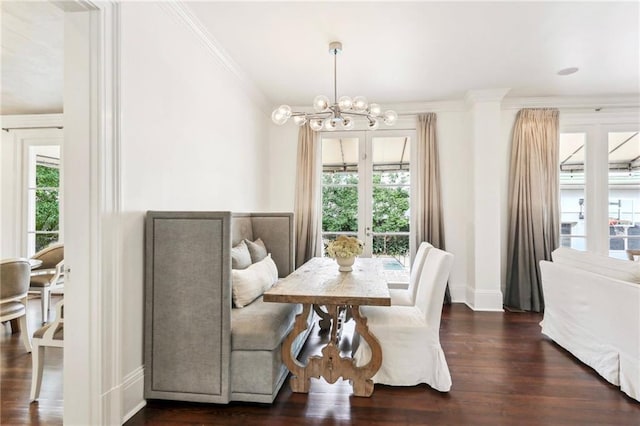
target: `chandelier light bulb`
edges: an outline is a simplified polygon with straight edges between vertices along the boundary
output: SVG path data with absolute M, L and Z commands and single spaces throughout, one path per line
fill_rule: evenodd
M 341 111 L 348 111 L 352 109 L 353 103 L 352 99 L 348 96 L 341 96 L 338 101 L 338 105 Z
M 330 103 L 329 98 L 323 95 L 319 95 L 314 98 L 313 103 L 314 109 L 318 112 L 324 112 L 328 110 L 329 108 Z
M 282 125 L 288 120 L 292 113 L 291 108 L 287 105 L 282 105 L 275 109 L 272 114 L 272 120 L 275 124 Z
M 325 127 L 325 129 L 329 131 L 332 131 L 336 130 L 337 126 L 337 125 L 340 120 L 336 118 L 329 118 L 331 119 L 326 119 L 324 123 Z
M 368 107 L 367 100 L 364 96 L 356 96 L 353 100 L 353 109 L 357 112 L 362 112 L 366 111 L 367 107 Z
M 373 116 L 380 116 L 382 112 L 380 104 L 372 103 L 369 106 L 369 113 Z
M 312 130 L 317 131 L 318 131 L 322 130 L 323 126 L 323 120 L 321 119 L 311 119 L 309 123 Z
M 302 115 L 296 115 L 298 116 L 294 116 L 293 119 L 294 123 L 299 126 L 303 126 L 307 121 L 307 120 L 306 116 Z
M 398 118 L 398 114 L 395 111 L 391 110 L 386 110 L 383 116 L 383 120 L 386 125 L 390 126 L 395 124 Z
M 354 125 L 354 121 L 349 117 L 343 117 L 342 125 L 343 129 L 348 130 L 349 130 L 353 129 Z

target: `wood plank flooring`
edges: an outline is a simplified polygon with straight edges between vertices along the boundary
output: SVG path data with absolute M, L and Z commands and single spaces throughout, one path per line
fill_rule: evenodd
M 444 308 L 441 333 L 441 340 L 452 375 L 453 387 L 449 393 L 440 393 L 425 385 L 405 388 L 376 385 L 372 398 L 352 397 L 349 383 L 341 382 L 332 385 L 313 379 L 310 394 L 293 394 L 286 383 L 272 405 L 241 403 L 222 405 L 152 401 L 127 422 L 127 426 L 152 425 L 319 425 L 324 424 L 351 425 L 640 425 L 640 403 L 628 397 L 558 346 L 540 334 L 539 322 L 542 315 L 527 313 L 509 313 L 473 312 L 464 305 L 456 304 Z M 40 424 L 62 424 L 61 355 L 47 356 L 42 398 L 38 404 L 28 404 L 28 398 L 31 373 L 30 355 L 25 354 L 18 335 L 10 335 L 5 328 L 0 341 L 2 348 L 2 409 L 0 425 Z M 314 330 L 304 350 L 305 355 L 317 353 L 324 338 Z M 349 350 L 349 343 L 346 339 L 344 349 Z

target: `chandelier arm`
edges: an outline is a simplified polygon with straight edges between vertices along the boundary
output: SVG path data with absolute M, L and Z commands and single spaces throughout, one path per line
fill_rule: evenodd
M 291 116 L 293 117 L 298 116 L 303 116 L 309 119 L 327 118 L 331 116 L 333 112 L 329 111 L 325 111 L 327 112 L 316 113 L 318 112 L 311 113 L 303 112 L 292 112 Z
M 364 117 L 370 118 L 368 117 L 378 118 L 382 118 L 382 115 L 374 115 L 367 112 L 347 111 L 343 111 L 342 114 L 347 115 L 352 115 Z

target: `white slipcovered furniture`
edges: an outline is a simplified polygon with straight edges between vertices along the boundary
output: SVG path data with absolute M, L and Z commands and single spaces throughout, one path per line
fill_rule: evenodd
M 445 290 L 453 262 L 453 254 L 430 246 L 425 258 L 417 286 L 415 305 L 411 306 L 393 305 L 389 307 L 373 306 L 361 306 L 361 313 L 366 317 L 369 329 L 379 340 L 382 350 L 382 366 L 371 379 L 376 383 L 398 386 L 413 386 L 424 382 L 440 392 L 448 392 L 452 384 L 450 373 L 439 339 L 440 323 Z M 365 365 L 371 357 L 371 350 L 366 341 L 360 340 L 353 356 L 357 366 Z
M 409 283 L 407 289 L 398 289 L 390 288 L 389 291 L 391 299 L 391 304 L 394 306 L 414 306 L 418 286 L 418 282 L 420 278 L 426 256 L 428 252 L 434 246 L 427 242 L 422 242 L 417 250 L 411 269 Z
M 620 387 L 623 392 L 636 400 L 640 400 L 640 263 L 612 258 L 562 247 L 552 253 L 553 262 L 541 261 L 540 265 L 545 304 L 545 312 L 541 324 L 543 333 L 596 371 L 609 382 Z

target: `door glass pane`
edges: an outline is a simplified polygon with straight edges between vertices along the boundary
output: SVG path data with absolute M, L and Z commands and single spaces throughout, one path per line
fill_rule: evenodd
M 410 204 L 410 137 L 372 137 L 372 144 L 372 221 L 371 228 L 373 232 L 373 255 L 377 257 L 391 257 L 404 267 L 408 266 L 410 254 L 409 250 Z
M 359 138 L 322 138 L 322 230 L 324 246 L 331 240 L 342 234 L 357 236 L 358 232 L 358 184 L 359 180 L 358 161 Z
M 608 132 L 609 197 L 608 208 L 609 244 L 609 256 L 623 259 L 627 258 L 626 249 L 640 249 L 640 138 L 637 131 L 631 132 Z
M 559 174 L 560 188 L 560 246 L 569 247 L 580 250 L 586 250 L 586 218 L 585 177 L 585 151 L 586 133 L 561 133 L 559 141 L 559 150 L 560 170 Z
M 59 191 L 60 183 L 60 146 L 32 146 L 30 150 L 30 154 L 28 197 L 29 202 L 28 225 L 28 250 L 30 255 L 59 240 L 60 222 L 59 218 L 60 208 Z

